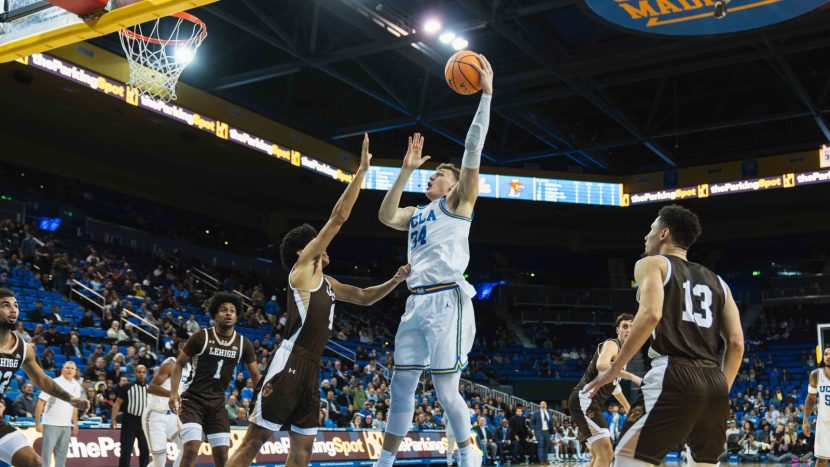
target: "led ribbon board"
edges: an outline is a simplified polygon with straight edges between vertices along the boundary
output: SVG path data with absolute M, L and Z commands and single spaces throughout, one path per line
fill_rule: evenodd
M 618 183 L 597 182 L 494 174 L 484 173 L 479 176 L 479 197 L 486 198 L 521 200 L 543 202 L 553 202 L 613 206 L 621 206 L 622 185 Z M 400 168 L 372 166 L 366 175 L 364 185 L 365 189 L 386 191 L 391 187 L 400 172 Z M 429 179 L 435 170 L 417 169 L 412 175 L 405 186 L 403 191 L 422 193 L 426 191 Z
M 736 181 L 708 184 L 672 189 L 630 194 L 630 205 L 664 202 L 681 201 L 687 199 L 695 199 L 750 192 L 765 191 L 774 189 L 789 188 L 830 182 L 830 169 L 809 172 L 785 174 L 778 176 Z
M 816 171 L 747 180 L 718 183 L 632 194 L 625 194 L 621 183 L 572 180 L 485 173 L 479 175 L 479 196 L 483 198 L 608 206 L 625 206 L 659 202 L 665 202 L 791 187 L 830 182 L 830 170 Z M 145 109 L 207 133 L 290 164 L 341 182 L 351 182 L 353 174 L 293 149 L 285 147 L 219 120 L 173 104 L 142 95 L 130 86 L 47 54 L 35 54 L 17 61 L 60 77 L 133 106 Z M 387 191 L 401 171 L 399 167 L 372 166 L 364 179 L 364 189 Z M 404 188 L 406 192 L 425 192 L 432 170 L 418 169 L 413 174 Z M 830 148 L 824 146 L 820 152 L 822 164 L 830 164 Z
M 728 15 L 721 19 L 714 18 L 714 0 L 584 0 L 585 7 L 597 16 L 619 27 L 643 33 L 672 36 L 702 36 L 734 33 L 762 28 L 787 21 L 815 11 L 830 4 L 830 0 L 732 0 L 728 5 Z

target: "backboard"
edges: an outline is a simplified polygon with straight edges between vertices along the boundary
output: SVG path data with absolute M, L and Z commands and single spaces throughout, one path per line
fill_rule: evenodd
M 56 3 L 78 5 L 87 5 L 94 4 L 95 0 L 0 0 L 0 63 L 14 60 L 92 38 L 117 32 L 124 28 L 150 21 L 179 12 L 216 2 L 217 0 L 109 0 L 106 7 L 89 13 L 82 17 L 63 8 L 53 5 Z

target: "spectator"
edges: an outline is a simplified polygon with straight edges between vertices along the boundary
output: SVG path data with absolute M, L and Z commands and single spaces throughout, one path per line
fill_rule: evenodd
M 385 420 L 385 416 L 383 412 L 377 412 L 374 420 L 372 424 L 372 428 L 382 431 L 385 430 L 387 425 Z
M 38 358 L 39 364 L 44 371 L 56 370 L 56 366 L 54 362 L 54 353 L 50 348 L 45 349 L 40 358 Z
M 28 321 L 35 323 L 43 324 L 44 314 L 43 303 L 40 299 L 35 303 L 35 307 L 28 312 Z
M 84 314 L 80 320 L 78 324 L 78 328 L 92 328 L 96 327 L 96 326 L 92 310 L 90 309 L 86 309 Z
M 246 399 L 251 400 L 253 396 L 254 391 L 254 387 L 252 378 L 248 378 L 246 383 L 246 387 L 240 392 L 240 397 L 244 400 Z
M 92 366 L 96 362 L 98 358 L 102 358 L 104 355 L 103 348 L 103 344 L 97 344 L 92 352 L 89 356 L 87 360 L 87 366 Z M 86 379 L 86 372 L 85 377 Z
M 192 335 L 200 330 L 200 326 L 198 322 L 196 321 L 195 316 L 196 315 L 191 314 L 186 324 L 186 330 L 188 335 Z
M 478 418 L 477 424 L 474 428 L 474 432 L 478 438 L 478 444 L 485 456 L 483 461 L 483 465 L 495 465 L 498 447 L 494 439 L 494 434 L 490 426 L 489 427 L 484 416 Z M 546 463 L 547 461 L 546 456 L 543 461 L 540 457 L 540 463 Z
M 245 408 L 239 407 L 236 414 L 234 419 L 232 419 L 231 424 L 235 426 L 247 426 L 248 424 L 247 416 L 247 412 Z
M 350 424 L 350 428 L 355 429 L 359 429 L 363 427 L 363 417 L 360 413 L 355 413 L 352 418 Z M 419 414 L 422 418 L 420 419 L 423 420 L 423 414 Z
M 513 440 L 514 438 L 507 418 L 503 418 L 501 421 L 501 425 L 497 428 L 494 434 L 497 446 L 497 456 L 499 460 L 499 463 L 503 463 L 510 459 L 515 458 L 519 454 L 513 452 Z
M 742 462 L 755 463 L 759 462 L 759 453 L 760 443 L 757 442 L 754 434 L 749 434 L 743 441 L 741 445 L 742 448 L 739 454 L 739 457 Z
M 791 446 L 773 433 L 770 437 L 770 446 L 771 444 L 770 452 L 767 458 L 767 462 L 780 463 L 787 463 L 797 458 L 797 456 L 793 455 L 791 451 Z
M 110 328 L 106 331 L 107 338 L 114 340 L 116 342 L 124 342 L 129 340 L 129 337 L 125 331 L 121 329 L 121 325 L 119 321 L 113 320 Z
M 102 381 L 106 380 L 106 360 L 102 357 L 98 357 L 93 364 L 88 366 L 84 372 L 84 379 L 87 379 L 93 382 Z
M 25 342 L 28 343 L 31 341 L 32 337 L 25 329 L 22 322 L 18 322 L 15 331 L 20 338 Z
M 228 402 L 225 407 L 230 419 L 235 419 L 237 412 L 240 407 L 237 402 L 237 397 L 233 394 L 228 397 Z
M 33 394 L 34 387 L 31 382 L 25 382 L 22 387 L 20 395 L 14 400 L 15 409 L 19 417 L 33 417 L 36 409 L 37 399 Z
M 59 324 L 65 321 L 64 320 L 60 313 L 60 307 L 56 304 L 51 306 L 51 311 L 43 316 L 44 322 L 48 324 Z
M 83 351 L 82 347 L 79 342 L 79 338 L 77 334 L 72 334 L 69 339 L 69 342 L 64 346 L 63 353 L 67 358 L 77 357 L 78 358 L 83 358 Z
M 58 331 L 56 325 L 53 323 L 49 325 L 48 330 L 43 333 L 43 339 L 45 344 L 49 346 L 56 346 L 61 344 L 65 341 L 63 337 Z

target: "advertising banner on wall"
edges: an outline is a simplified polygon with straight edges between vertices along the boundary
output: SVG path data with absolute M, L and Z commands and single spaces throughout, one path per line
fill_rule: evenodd
M 379 431 L 372 430 L 362 431 L 338 431 L 320 431 L 314 443 L 311 461 L 315 465 L 336 466 L 353 466 L 368 465 L 378 458 L 382 446 L 383 434 Z M 120 431 L 105 429 L 82 429 L 78 435 L 71 438 L 66 467 L 112 467 L 118 465 L 121 449 L 119 439 Z M 446 462 L 447 441 L 444 432 L 411 432 L 403 440 L 396 464 L 420 464 L 431 463 L 434 458 L 441 462 Z M 290 446 L 288 432 L 278 432 L 273 435 L 270 441 L 264 444 L 255 460 L 254 464 L 285 464 Z M 21 429 L 36 451 L 40 454 L 42 443 L 42 435 L 33 428 Z M 214 465 L 209 444 L 203 442 L 196 465 Z M 245 429 L 233 429 L 230 452 L 233 453 L 245 435 Z M 172 465 L 177 453 L 177 447 L 172 443 L 168 443 L 168 465 Z M 138 451 L 136 443 L 131 465 L 138 467 Z

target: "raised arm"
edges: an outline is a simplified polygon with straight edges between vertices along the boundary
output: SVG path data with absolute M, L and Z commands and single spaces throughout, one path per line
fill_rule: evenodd
M 722 367 L 723 372 L 729 389 L 731 389 L 740 367 L 744 351 L 744 337 L 741 325 L 739 311 L 729 288 L 725 282 L 721 281 L 726 295 L 721 331 L 721 335 L 726 344 Z
M 371 158 L 368 135 L 365 133 L 362 148 L 360 165 L 352 180 L 335 205 L 327 222 L 314 239 L 307 244 L 300 254 L 295 267 L 295 274 L 302 274 L 302 270 L 311 267 L 316 263 L 316 259 L 322 254 L 339 231 L 342 226 L 348 219 L 359 194 L 365 174 L 369 167 Z
M 804 416 L 802 425 L 802 429 L 805 436 L 810 436 L 810 432 L 811 428 L 809 420 L 810 416 L 811 416 L 816 404 L 818 389 L 818 372 L 824 370 L 821 368 L 814 370 L 810 373 L 807 397 L 805 403 Z
M 84 411 L 88 409 L 90 403 L 87 399 L 72 396 L 64 390 L 51 378 L 45 374 L 40 366 L 35 359 L 36 350 L 29 344 L 25 344 L 29 347 L 22 365 L 24 371 L 31 381 L 44 392 L 50 395 L 69 403 L 73 406 Z
M 421 167 L 431 156 L 422 156 L 424 138 L 416 132 L 413 136 L 409 137 L 407 151 L 399 174 L 392 186 L 387 192 L 382 202 L 378 215 L 380 222 L 394 229 L 404 231 L 408 230 L 409 221 L 414 212 L 415 207 L 399 207 L 403 189 L 414 171 Z
M 489 62 L 483 55 L 479 55 L 482 66 L 471 64 L 479 73 L 481 78 L 482 96 L 477 110 L 465 139 L 465 149 L 462 160 L 462 165 L 458 183 L 448 196 L 448 205 L 460 215 L 470 216 L 479 192 L 479 182 L 480 160 L 489 126 L 490 114 L 490 107 L 493 91 L 493 69 Z
M 664 298 L 663 279 L 667 273 L 666 261 L 658 257 L 654 256 L 644 258 L 638 261 L 635 267 L 635 279 L 640 289 L 640 302 L 638 311 L 632 323 L 629 336 L 609 369 L 601 373 L 583 389 L 583 392 L 588 393 L 592 396 L 600 387 L 614 380 L 634 355 L 647 341 L 662 317 L 662 311 Z
M 366 288 L 361 288 L 341 283 L 332 277 L 327 276 L 329 282 L 335 294 L 337 300 L 364 306 L 372 305 L 386 296 L 399 284 L 405 280 L 411 271 L 411 267 L 409 264 L 400 267 L 395 275 L 387 281 L 378 285 Z

